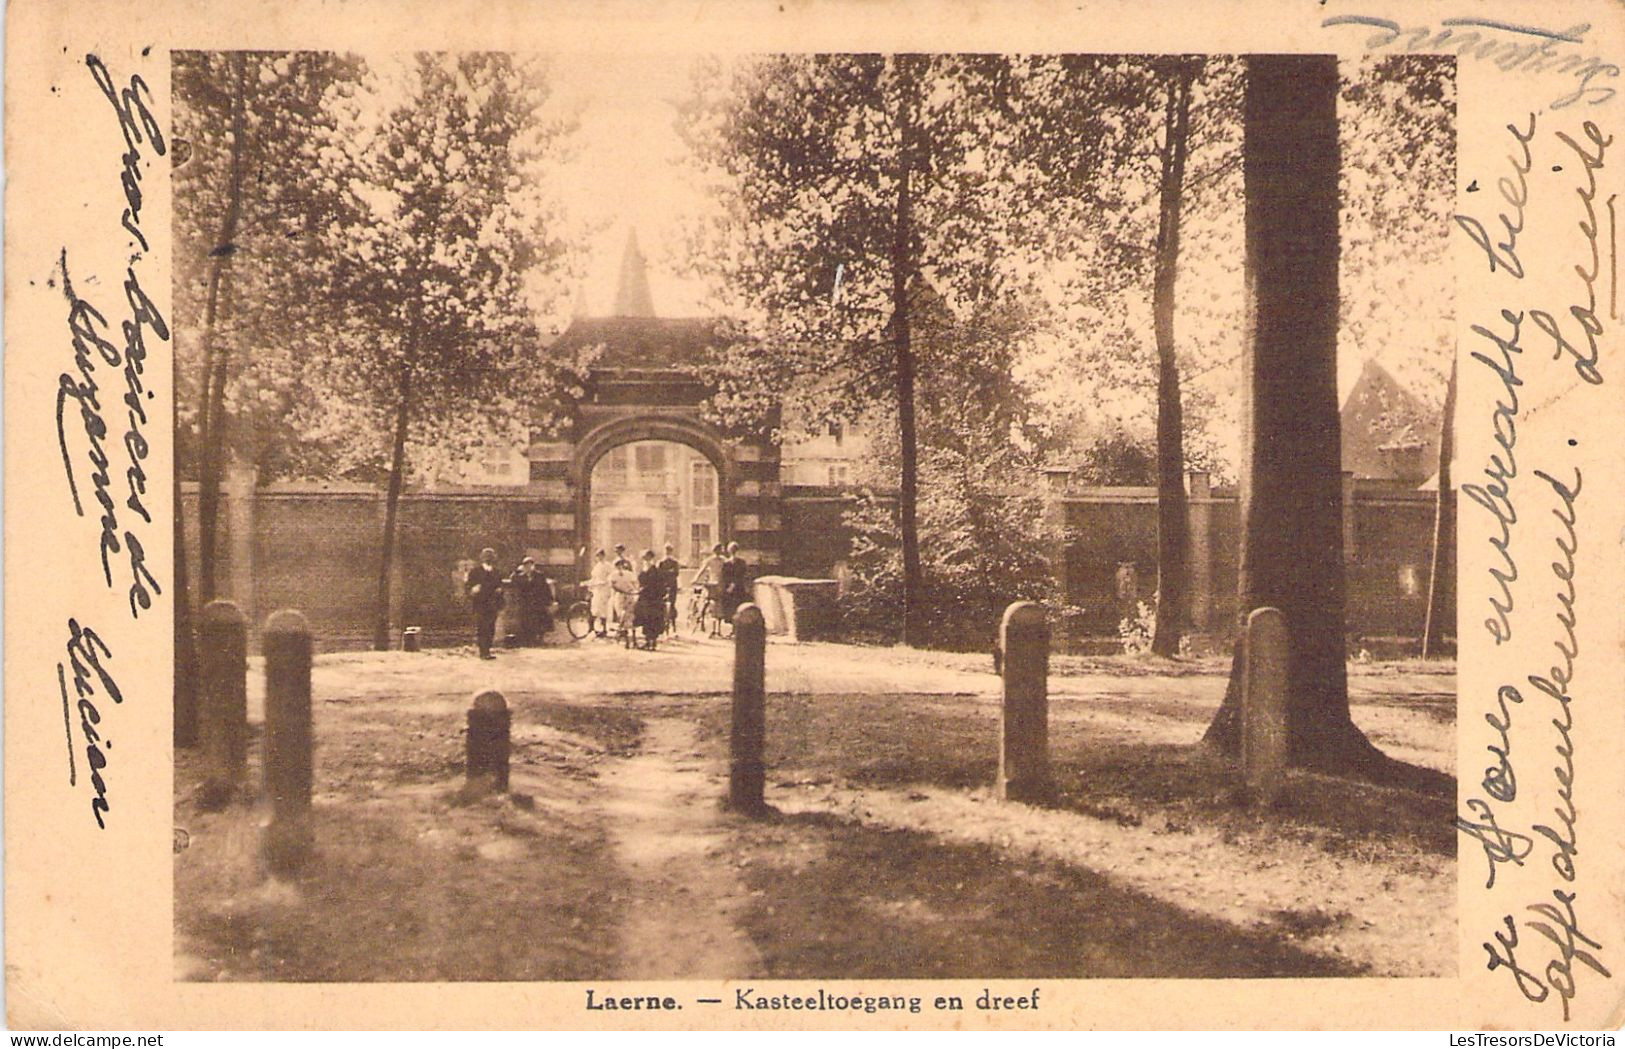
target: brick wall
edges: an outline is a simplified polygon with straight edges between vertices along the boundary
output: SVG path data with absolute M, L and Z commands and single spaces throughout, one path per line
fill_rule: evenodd
M 275 610 L 296 607 L 308 617 L 318 638 L 328 650 L 370 646 L 377 600 L 379 559 L 385 508 L 383 493 L 367 488 L 276 485 L 258 490 L 252 509 L 254 538 L 250 573 L 231 563 L 230 523 L 237 519 L 228 493 L 221 510 L 220 595 L 238 601 L 256 628 Z M 527 514 L 535 502 L 534 494 L 487 491 L 457 493 L 406 493 L 401 500 L 393 581 L 395 640 L 402 625 L 420 626 L 431 644 L 461 640 L 470 631 L 468 607 L 461 593 L 460 564 L 472 560 L 485 545 L 497 550 L 499 567 L 509 571 L 524 554 L 538 552 L 528 546 Z M 195 581 L 198 561 L 195 485 L 186 485 L 183 493 L 187 530 L 187 557 Z
M 276 485 L 257 490 L 251 508 L 233 504 L 233 489 L 223 499 L 217 560 L 220 595 L 239 601 L 256 627 L 277 608 L 293 607 L 307 614 L 325 648 L 365 648 L 371 641 L 384 506 L 383 493 L 364 487 Z M 394 581 L 393 627 L 420 626 L 430 643 L 461 642 L 469 631 L 467 606 L 461 593 L 459 568 L 487 545 L 497 550 L 499 566 L 509 570 L 526 552 L 541 559 L 547 534 L 529 527 L 539 497 L 535 492 L 485 489 L 403 495 Z M 1362 638 L 1415 638 L 1423 626 L 1434 510 L 1434 494 L 1361 483 L 1352 491 L 1348 563 L 1348 629 Z M 1126 602 L 1119 594 L 1120 578 L 1133 581 L 1133 598 L 1149 600 L 1156 587 L 1156 504 L 1153 489 L 1070 490 L 1059 497 L 1072 535 L 1063 567 L 1070 601 L 1083 610 L 1078 634 L 1114 638 Z M 1239 530 L 1238 507 L 1233 491 L 1192 499 L 1193 570 L 1206 561 L 1205 581 L 1193 580 L 1193 613 L 1200 631 L 1228 638 L 1235 620 Z M 783 489 L 780 574 L 814 578 L 833 577 L 851 547 L 843 516 L 850 503 L 837 489 L 797 486 Z M 183 487 L 189 565 L 195 585 L 197 574 L 196 485 Z M 561 583 L 573 577 L 573 566 L 548 570 Z M 233 533 L 252 525 L 251 543 Z M 1195 540 L 1205 530 L 1205 556 Z
M 1424 621 L 1435 509 L 1435 493 L 1401 489 L 1378 482 L 1357 482 L 1350 504 L 1352 543 L 1344 550 L 1347 574 L 1346 621 L 1349 634 L 1361 638 L 1419 638 Z M 1081 632 L 1091 636 L 1113 636 L 1126 605 L 1117 595 L 1119 566 L 1133 564 L 1137 600 L 1150 601 L 1156 589 L 1156 500 L 1152 489 L 1098 489 L 1069 492 L 1064 498 L 1067 522 L 1074 535 L 1067 556 L 1067 590 L 1072 602 L 1083 609 Z M 1192 613 L 1199 631 L 1228 639 L 1235 623 L 1240 553 L 1239 506 L 1234 492 L 1218 492 L 1207 499 L 1192 499 L 1192 547 L 1203 524 L 1207 530 L 1206 587 L 1193 578 Z M 1455 608 L 1452 602 L 1444 608 L 1445 622 L 1453 625 Z M 1195 576 L 1202 560 L 1192 549 L 1191 566 Z
M 783 490 L 781 515 L 782 521 L 781 541 L 783 561 L 780 574 L 806 578 L 835 578 L 837 564 L 846 560 L 850 555 L 851 533 L 845 525 L 844 516 L 852 501 L 837 489 L 819 486 L 786 486 Z

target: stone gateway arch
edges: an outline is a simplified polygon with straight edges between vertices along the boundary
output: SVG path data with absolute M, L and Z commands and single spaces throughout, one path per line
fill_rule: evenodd
M 714 341 L 713 321 L 642 316 L 578 317 L 551 347 L 558 354 L 596 353 L 582 396 L 568 407 L 566 422 L 550 433 L 538 434 L 528 450 L 530 493 L 536 502 L 527 517 L 526 547 L 537 553 L 557 581 L 577 583 L 593 548 L 621 538 L 635 556 L 637 546 L 673 545 L 683 563 L 692 565 L 697 547 L 736 541 L 755 572 L 770 572 L 780 564 L 781 494 L 779 451 L 766 433 L 727 434 L 702 417 L 701 404 L 714 391 L 697 376 L 697 365 Z

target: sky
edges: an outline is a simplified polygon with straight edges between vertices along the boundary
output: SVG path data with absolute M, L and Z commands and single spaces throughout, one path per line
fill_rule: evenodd
M 692 56 L 605 51 L 552 55 L 554 106 L 579 114 L 575 156 L 556 173 L 560 195 L 573 217 L 593 227 L 583 289 L 588 314 L 607 313 L 614 299 L 617 276 L 629 229 L 634 229 L 648 264 L 651 293 L 657 315 L 670 317 L 704 315 L 705 286 L 676 275 L 682 249 L 679 223 L 696 211 L 697 197 L 682 176 L 683 145 L 675 129 L 676 103 L 687 94 Z
M 560 198 L 576 221 L 588 231 L 585 275 L 577 292 L 588 314 L 607 314 L 614 299 L 619 269 L 629 230 L 634 229 L 648 264 L 649 283 L 658 316 L 695 316 L 708 314 L 706 286 L 678 274 L 683 252 L 682 223 L 698 212 L 704 203 L 686 179 L 685 150 L 675 128 L 678 102 L 687 96 L 695 54 L 631 52 L 608 47 L 549 55 L 554 96 L 551 104 L 558 112 L 574 114 L 579 121 L 572 158 L 553 173 Z M 1339 392 L 1346 396 L 1368 355 L 1387 359 L 1401 371 L 1411 347 L 1347 347 L 1339 356 Z M 1206 291 L 1229 281 L 1208 279 L 1202 258 L 1184 260 L 1190 286 Z

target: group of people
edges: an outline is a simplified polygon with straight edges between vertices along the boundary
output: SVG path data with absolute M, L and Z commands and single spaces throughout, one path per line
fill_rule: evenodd
M 641 634 L 644 646 L 652 648 L 656 639 L 668 626 L 676 624 L 676 604 L 682 565 L 676 558 L 672 544 L 664 547 L 664 557 L 657 560 L 653 550 L 643 551 L 636 572 L 622 544 L 615 547 L 613 561 L 605 549 L 597 549 L 587 584 L 591 597 L 592 629 L 601 637 L 607 636 L 612 624 Z M 716 594 L 722 617 L 731 622 L 733 611 L 748 598 L 749 574 L 747 563 L 740 556 L 737 542 L 715 545 L 693 581 L 694 586 Z
M 713 546 L 711 554 L 702 565 L 693 583 L 697 591 L 702 588 L 716 598 L 720 620 L 731 623 L 738 607 L 749 599 L 751 582 L 748 564 L 740 555 L 738 542 L 731 542 L 725 547 L 720 544 Z
M 486 548 L 481 551 L 480 561 L 467 572 L 464 587 L 474 611 L 477 645 L 481 659 L 491 659 L 497 619 L 505 604 L 505 595 L 511 595 L 510 607 L 514 615 L 514 639 L 519 645 L 537 645 L 553 628 L 552 612 L 556 599 L 553 583 L 539 570 L 533 557 L 526 555 L 510 576 L 504 578 L 495 566 L 495 550 Z
M 586 584 L 590 597 L 590 629 L 600 637 L 607 637 L 612 627 L 640 634 L 643 646 L 653 648 L 659 635 L 676 622 L 676 603 L 682 566 L 669 543 L 658 560 L 653 550 L 644 550 L 635 570 L 624 545 L 615 545 L 613 560 L 605 549 L 597 549 Z M 491 659 L 498 617 L 506 604 L 513 616 L 514 638 L 521 645 L 536 645 L 553 629 L 554 583 L 540 571 L 533 557 L 526 555 L 508 578 L 495 567 L 495 550 L 482 549 L 479 563 L 468 571 L 464 585 L 474 613 L 477 648 L 481 659 Z M 749 598 L 750 572 L 737 543 L 716 544 L 692 581 L 693 588 L 714 600 L 720 620 L 731 623 L 736 609 Z
M 624 544 L 614 546 L 615 559 L 611 561 L 606 550 L 601 548 L 596 551 L 587 582 L 591 600 L 591 629 L 600 637 L 607 636 L 611 624 L 642 632 L 646 647 L 651 647 L 668 622 L 667 610 L 676 593 L 681 565 L 674 555 L 672 545 L 666 545 L 664 558 L 657 561 L 653 550 L 644 550 L 637 571 L 627 556 Z

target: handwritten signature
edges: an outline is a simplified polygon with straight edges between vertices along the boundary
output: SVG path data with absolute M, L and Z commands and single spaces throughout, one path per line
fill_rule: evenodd
M 1548 70 L 1580 81 L 1571 92 L 1554 99 L 1549 108 L 1561 110 L 1584 100 L 1589 105 L 1603 104 L 1615 96 L 1616 88 L 1592 82 L 1601 78 L 1619 78 L 1620 67 L 1597 56 L 1577 53 L 1593 26 L 1583 22 L 1558 30 L 1473 16 L 1442 19 L 1437 26 L 1421 25 L 1404 28 L 1394 20 L 1373 16 L 1349 14 L 1328 17 L 1321 22 L 1323 29 L 1341 26 L 1363 27 L 1378 30 L 1363 43 L 1367 50 L 1416 53 L 1453 53 L 1461 58 L 1492 64 L 1503 72 L 1543 73 Z
M 116 704 L 123 703 L 122 691 L 102 661 L 111 658 L 111 649 L 95 630 L 82 626 L 73 618 L 68 619 L 69 638 L 66 644 L 67 664 L 71 669 L 74 700 L 69 700 L 68 673 L 59 661 L 57 668 L 67 740 L 70 787 L 78 784 L 72 716 L 77 713 L 94 795 L 91 801 L 92 812 L 99 828 L 106 829 L 104 815 L 110 811 L 105 775 L 112 741 L 106 737 L 102 711 L 94 700 L 100 694 Z

